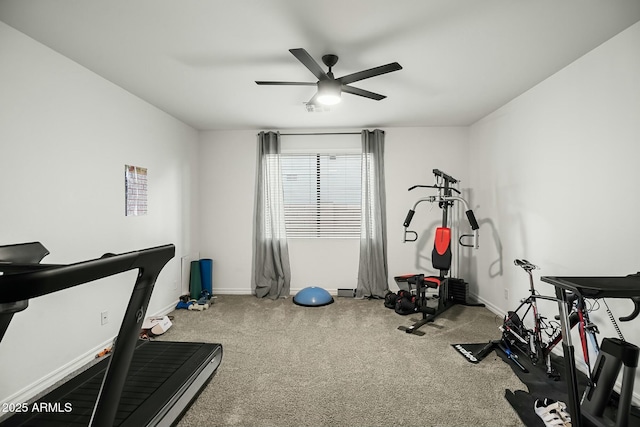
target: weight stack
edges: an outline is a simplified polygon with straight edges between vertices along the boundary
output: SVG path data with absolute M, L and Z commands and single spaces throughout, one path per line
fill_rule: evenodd
M 448 281 L 448 300 L 457 303 L 462 304 L 466 304 L 469 294 L 469 284 L 462 279 L 450 278 Z

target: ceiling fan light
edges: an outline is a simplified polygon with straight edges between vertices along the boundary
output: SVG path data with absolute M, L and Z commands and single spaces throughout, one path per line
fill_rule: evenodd
M 333 105 L 338 104 L 341 100 L 341 99 L 340 95 L 328 94 L 324 94 L 326 95 L 320 95 L 317 97 L 317 101 L 322 104 L 325 105 Z
M 334 81 L 318 81 L 318 94 L 316 99 L 320 103 L 324 105 L 335 105 L 341 101 L 341 83 Z

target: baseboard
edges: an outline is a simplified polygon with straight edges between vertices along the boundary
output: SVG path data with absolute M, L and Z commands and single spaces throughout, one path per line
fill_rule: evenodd
M 501 317 L 503 317 L 507 314 L 490 302 L 482 298 L 475 294 L 469 294 L 469 295 L 472 299 L 481 303 L 485 304 L 485 307 L 491 311 L 493 313 L 500 316 Z
M 177 303 L 178 305 L 178 300 L 176 300 L 176 301 L 166 306 L 162 309 L 155 313 L 147 316 L 148 317 L 160 316 L 164 316 L 175 310 Z

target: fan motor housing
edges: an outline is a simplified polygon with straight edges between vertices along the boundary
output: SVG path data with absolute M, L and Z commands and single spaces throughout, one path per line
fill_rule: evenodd
M 322 56 L 322 60 L 325 65 L 330 68 L 334 66 L 338 61 L 339 57 L 337 55 L 331 54 L 327 54 Z

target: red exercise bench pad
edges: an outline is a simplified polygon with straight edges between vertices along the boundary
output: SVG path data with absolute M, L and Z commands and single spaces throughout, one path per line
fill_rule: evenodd
M 435 236 L 434 247 L 432 254 L 432 261 L 433 267 L 442 270 L 448 270 L 451 265 L 451 260 L 452 256 L 450 242 L 451 244 L 451 232 L 450 228 L 444 227 L 437 227 Z

